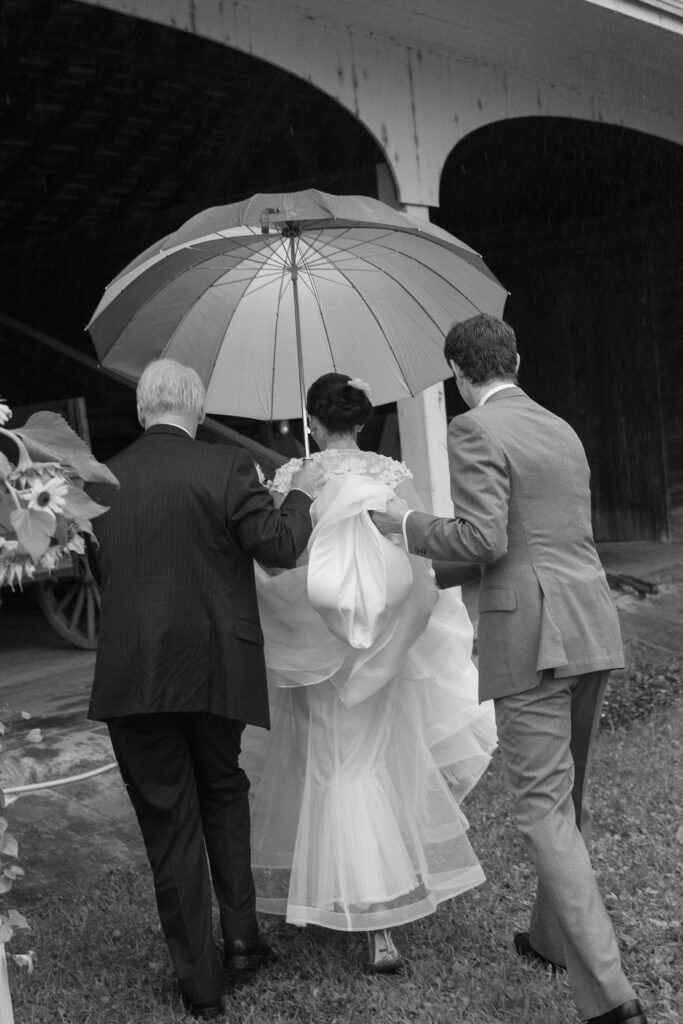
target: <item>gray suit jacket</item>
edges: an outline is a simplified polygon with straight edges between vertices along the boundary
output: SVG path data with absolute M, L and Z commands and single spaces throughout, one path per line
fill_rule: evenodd
M 479 601 L 479 696 L 483 700 L 525 691 L 539 684 L 542 671 L 551 668 L 557 678 L 623 667 L 623 654 L 617 614 L 593 540 L 588 465 L 581 442 L 570 426 L 515 387 L 497 392 L 483 405 L 454 418 L 449 427 L 448 444 L 454 519 L 446 519 L 412 511 L 405 526 L 410 552 L 425 557 L 483 564 Z

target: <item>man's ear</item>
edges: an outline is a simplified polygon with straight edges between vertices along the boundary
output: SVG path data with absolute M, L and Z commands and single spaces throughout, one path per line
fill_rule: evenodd
M 447 360 L 450 366 L 456 381 L 459 385 L 465 378 L 464 374 L 460 368 L 457 363 L 452 360 Z
M 145 418 L 143 414 L 139 403 L 136 403 L 138 420 L 142 428 L 145 429 Z
M 516 368 L 515 373 L 518 373 L 520 365 L 521 359 L 521 358 L 518 352 L 516 362 Z

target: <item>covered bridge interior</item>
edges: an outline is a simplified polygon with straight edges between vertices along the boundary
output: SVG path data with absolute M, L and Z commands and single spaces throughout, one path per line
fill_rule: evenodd
M 0 107 L 0 218 L 3 273 L 0 277 L 0 392 L 14 407 L 85 395 L 96 454 L 106 457 L 137 433 L 132 391 L 97 371 L 94 350 L 84 328 L 105 286 L 132 257 L 200 209 L 237 200 L 254 193 L 315 187 L 338 193 L 378 194 L 378 166 L 386 170 L 383 150 L 356 118 L 304 80 L 250 56 L 190 34 L 68 0 L 7 0 L 0 18 L 5 57 L 4 103 Z M 521 384 L 538 400 L 570 421 L 583 440 L 593 469 L 596 534 L 599 540 L 680 539 L 683 535 L 683 302 L 678 281 L 682 243 L 683 148 L 669 142 L 615 126 L 560 118 L 530 117 L 492 123 L 465 137 L 452 152 L 442 175 L 439 204 L 431 218 L 478 250 L 511 293 L 505 315 L 517 331 L 522 358 Z M 238 429 L 287 454 L 290 441 L 274 426 L 240 423 Z M 382 409 L 366 444 L 392 447 L 391 409 Z M 446 384 L 449 415 L 462 408 L 451 384 Z

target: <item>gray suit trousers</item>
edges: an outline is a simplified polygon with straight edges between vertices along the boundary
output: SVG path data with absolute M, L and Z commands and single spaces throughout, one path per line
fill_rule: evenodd
M 538 887 L 530 928 L 531 947 L 549 960 L 566 966 L 573 997 L 582 1020 L 599 1015 L 636 996 L 622 972 L 619 952 L 612 925 L 601 898 L 587 849 L 590 833 L 590 814 L 585 792 L 592 745 L 610 672 L 599 672 L 556 680 L 551 672 L 544 672 L 541 682 L 536 688 L 494 700 L 499 742 L 515 803 L 514 814 L 516 824 L 522 833 L 538 873 Z

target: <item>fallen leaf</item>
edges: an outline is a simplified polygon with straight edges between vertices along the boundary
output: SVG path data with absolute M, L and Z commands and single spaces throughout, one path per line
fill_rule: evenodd
M 32 973 L 34 966 L 34 961 L 35 955 L 34 951 L 30 950 L 25 954 L 12 954 L 13 961 L 19 965 L 19 966 L 26 967 L 29 973 Z

